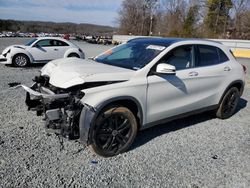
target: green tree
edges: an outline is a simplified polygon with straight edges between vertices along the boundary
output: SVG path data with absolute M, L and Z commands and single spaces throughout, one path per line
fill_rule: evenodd
M 208 9 L 207 16 L 206 14 L 205 21 L 205 25 L 208 31 L 209 31 L 209 35 L 215 37 L 224 33 L 225 34 L 229 18 L 229 12 L 233 5 L 231 0 L 207 0 L 206 4 Z
M 197 5 L 193 5 L 195 6 L 191 6 L 188 11 L 187 15 L 184 21 L 183 28 L 183 37 L 197 37 L 197 33 L 195 29 L 195 26 L 198 19 L 199 6 Z

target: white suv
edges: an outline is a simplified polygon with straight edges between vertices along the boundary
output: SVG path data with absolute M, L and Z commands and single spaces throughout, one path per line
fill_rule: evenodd
M 220 43 L 205 40 L 154 38 L 141 38 L 132 40 L 105 52 L 93 59 L 85 60 L 74 58 L 54 60 L 43 67 L 40 75 L 34 79 L 35 83 L 32 87 L 21 86 L 27 91 L 26 102 L 30 110 L 35 110 L 39 116 L 45 113 L 46 127 L 69 138 L 78 138 L 84 143 L 88 145 L 98 154 L 106 157 L 116 155 L 125 151 L 130 147 L 134 140 L 138 131 L 152 126 L 161 123 L 192 114 L 210 110 L 214 110 L 217 117 L 223 119 L 228 118 L 233 115 L 244 87 L 245 81 L 245 70 L 235 59 L 229 49 Z

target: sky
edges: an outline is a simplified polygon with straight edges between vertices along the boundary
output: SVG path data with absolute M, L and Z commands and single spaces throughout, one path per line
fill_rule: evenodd
M 65 22 L 82 23 L 86 23 L 102 25 L 115 26 L 118 15 L 118 11 L 120 7 L 123 0 L 0 0 L 0 19 L 28 20 L 41 21 Z

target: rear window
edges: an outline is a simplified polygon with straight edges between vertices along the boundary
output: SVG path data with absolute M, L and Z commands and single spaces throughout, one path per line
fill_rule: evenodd
M 217 48 L 212 46 L 202 45 L 198 45 L 198 57 L 199 61 L 198 62 L 198 66 L 204 66 L 215 65 L 219 63 L 219 58 L 217 50 Z
M 223 63 L 230 60 L 229 59 L 227 56 L 221 49 L 217 48 L 219 53 L 220 59 L 220 63 Z
M 70 46 L 68 44 L 62 41 L 56 40 L 54 42 L 55 47 L 56 46 Z

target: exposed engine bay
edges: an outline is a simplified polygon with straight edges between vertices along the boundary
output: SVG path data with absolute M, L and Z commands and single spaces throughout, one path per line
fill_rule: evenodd
M 35 82 L 30 88 L 26 86 L 22 85 L 22 86 L 26 91 L 26 105 L 28 106 L 28 110 L 36 111 L 37 116 L 43 116 L 44 114 L 45 127 L 49 132 L 53 132 L 69 139 L 78 139 L 80 136 L 79 122 L 81 113 L 84 107 L 86 112 L 86 109 L 91 109 L 87 105 L 82 103 L 81 100 L 84 96 L 84 94 L 81 90 L 86 88 L 95 87 L 113 83 L 111 82 L 101 82 L 87 83 L 75 86 L 65 89 L 58 88 L 53 86 L 49 83 L 49 77 L 45 76 L 36 76 L 33 81 Z M 87 140 L 87 138 L 84 139 Z

